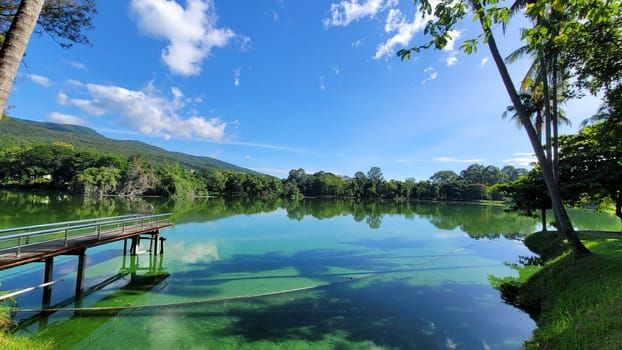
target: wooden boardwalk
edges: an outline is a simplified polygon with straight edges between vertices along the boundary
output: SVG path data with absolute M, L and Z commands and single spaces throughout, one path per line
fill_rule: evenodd
M 160 237 L 160 230 L 172 225 L 171 220 L 171 213 L 153 215 L 134 214 L 111 217 L 61 222 L 48 224 L 12 228 L 0 230 L 0 270 L 36 262 L 45 262 L 45 269 L 43 279 L 43 286 L 42 308 L 47 309 L 50 304 L 52 292 L 54 257 L 62 255 L 74 255 L 78 257 L 78 265 L 76 271 L 76 289 L 75 300 L 81 300 L 84 285 L 84 274 L 86 266 L 86 250 L 92 247 L 117 241 L 124 240 L 123 255 L 127 255 L 127 239 L 131 240 L 130 254 L 135 255 L 140 239 L 148 239 L 150 243 L 150 253 L 158 255 L 158 242 L 161 246 L 165 242 Z
M 161 229 L 171 226 L 170 223 L 151 222 L 151 223 L 140 224 L 111 229 L 97 233 L 96 232 L 75 236 L 68 237 L 66 246 L 64 238 L 60 238 L 52 240 L 32 244 L 22 247 L 19 256 L 17 256 L 17 247 L 0 250 L 0 270 L 17 266 L 33 262 L 41 261 L 47 258 L 62 255 L 75 255 L 83 249 L 122 240 L 129 239 L 145 234 L 153 234 Z
M 73 255 L 78 256 L 78 262 L 76 288 L 76 298 L 79 298 L 82 292 L 87 248 L 118 241 L 125 240 L 124 247 L 124 256 L 127 252 L 127 240 L 131 241 L 130 254 L 135 255 L 140 239 L 148 239 L 150 243 L 150 253 L 158 255 L 158 244 L 163 245 L 163 238 L 159 238 L 161 229 L 171 226 L 171 213 L 153 215 L 135 214 L 112 217 L 72 221 L 6 229 L 0 230 L 0 270 L 6 269 L 35 262 L 45 262 L 44 284 L 52 283 L 53 265 L 54 257 L 62 255 Z M 49 305 L 51 287 L 47 285 L 44 289 L 43 305 Z

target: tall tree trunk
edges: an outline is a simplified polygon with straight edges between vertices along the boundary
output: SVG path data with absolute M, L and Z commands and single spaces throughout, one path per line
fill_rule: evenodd
M 503 59 L 500 54 L 491 30 L 485 23 L 482 15 L 480 15 L 479 20 L 483 31 L 487 39 L 487 43 L 494 60 L 513 105 L 517 112 L 531 143 L 541 168 L 548 191 L 551 198 L 552 207 L 556 217 L 558 230 L 562 232 L 568 241 L 572 251 L 575 256 L 580 256 L 590 254 L 590 252 L 580 240 L 577 235 L 573 227 L 563 204 L 559 188 L 553 178 L 553 172 L 550 164 L 545 154 L 529 116 L 522 104 Z M 483 10 L 479 0 L 473 0 L 472 3 L 476 13 L 481 14 Z
M 542 116 L 542 112 L 539 108 L 536 112 L 536 118 L 534 122 L 535 123 L 534 127 L 535 126 L 536 133 L 541 144 L 542 140 L 542 129 L 543 123 Z
M 620 219 L 621 227 L 621 233 L 622 231 L 622 190 L 620 191 L 618 191 L 618 192 L 615 199 L 615 215 Z
M 7 101 L 21 61 L 23 57 L 28 43 L 37 21 L 43 5 L 44 0 L 22 0 L 15 15 L 0 51 L 0 112 L 3 114 Z
M 547 231 L 546 212 L 546 208 L 541 208 L 541 217 L 542 231 L 545 232 Z
M 543 87 L 543 93 L 545 121 L 545 140 L 546 154 L 547 158 L 551 163 L 551 167 L 553 164 L 553 157 L 551 137 L 551 108 L 550 89 L 548 75 L 546 55 L 543 49 L 539 53 L 541 76 Z
M 553 107 L 552 120 L 552 127 L 553 133 L 552 137 L 553 147 L 553 162 L 552 162 L 554 174 L 554 178 L 556 183 L 560 184 L 559 173 L 559 145 L 558 138 L 559 140 L 558 129 L 559 120 L 558 115 L 559 111 L 558 104 L 558 85 L 559 83 L 558 78 L 557 55 L 554 53 L 552 63 L 552 77 L 553 91 L 552 103 Z

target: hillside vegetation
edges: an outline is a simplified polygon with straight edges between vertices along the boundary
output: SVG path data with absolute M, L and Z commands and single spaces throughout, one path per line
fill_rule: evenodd
M 254 171 L 212 158 L 191 155 L 170 151 L 138 141 L 116 140 L 108 138 L 87 127 L 46 122 L 41 122 L 12 118 L 5 118 L 0 121 L 0 146 L 3 150 L 11 146 L 30 146 L 60 142 L 71 144 L 78 151 L 95 151 L 99 153 L 113 154 L 127 158 L 131 156 L 139 155 L 144 159 L 156 163 L 163 163 L 167 162 L 178 164 L 183 167 L 197 170 L 204 169 L 228 170 L 247 173 L 255 173 Z

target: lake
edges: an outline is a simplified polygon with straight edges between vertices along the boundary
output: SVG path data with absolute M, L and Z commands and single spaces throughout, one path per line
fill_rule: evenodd
M 59 221 L 126 214 L 140 211 L 173 212 L 174 226 L 161 231 L 166 240 L 163 255 L 151 256 L 141 245 L 138 257 L 123 256 L 123 242 L 88 249 L 84 298 L 73 300 L 77 258 L 69 255 L 55 259 L 54 280 L 63 280 L 52 287 L 52 312 L 40 313 L 42 293 L 40 289 L 16 297 L 15 332 L 44 341 L 52 340 L 58 349 L 307 349 L 519 349 L 536 325 L 524 312 L 503 303 L 488 277 L 516 275 L 508 265 L 519 261 L 520 256 L 532 256 L 519 238 L 539 229 L 538 220 L 507 213 L 501 206 L 421 202 L 359 202 L 351 200 L 256 201 L 239 199 L 201 198 L 190 201 L 106 198 L 98 200 L 55 194 L 23 194 L 0 191 L 0 228 Z M 43 264 L 34 263 L 0 272 L 1 290 L 13 290 L 37 285 L 43 281 Z M 619 224 L 614 216 L 571 210 L 571 215 L 579 229 L 618 230 Z

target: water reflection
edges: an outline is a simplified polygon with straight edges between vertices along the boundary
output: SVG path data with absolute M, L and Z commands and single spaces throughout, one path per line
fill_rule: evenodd
M 174 223 L 204 222 L 239 215 L 249 215 L 272 212 L 278 209 L 285 210 L 289 219 L 301 221 L 306 217 L 321 219 L 329 219 L 341 216 L 350 216 L 355 222 L 364 222 L 372 229 L 380 229 L 385 217 L 398 215 L 409 220 L 424 218 L 438 228 L 444 230 L 453 230 L 460 229 L 473 238 L 493 238 L 502 236 L 512 238 L 535 231 L 537 227 L 537 220 L 506 211 L 502 206 L 433 202 L 364 201 L 349 199 L 334 199 L 330 200 L 310 199 L 297 201 L 280 199 L 258 200 L 243 198 L 204 198 L 186 199 L 140 198 L 121 198 L 117 197 L 89 198 L 51 193 L 31 193 L 0 191 L 0 226 L 8 227 L 77 219 L 119 215 L 144 211 L 155 212 L 173 212 Z M 571 217 L 577 229 L 619 230 L 619 223 L 613 215 L 575 210 L 570 210 Z
M 215 241 L 197 242 L 187 242 L 183 240 L 176 241 L 172 241 L 166 245 L 166 254 L 171 261 L 177 261 L 186 264 L 208 264 L 212 262 L 220 260 L 220 258 L 217 245 Z

